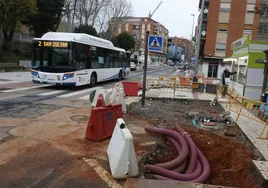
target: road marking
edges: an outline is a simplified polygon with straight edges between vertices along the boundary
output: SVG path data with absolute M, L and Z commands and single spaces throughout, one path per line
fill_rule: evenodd
M 76 95 L 84 94 L 85 93 L 89 93 L 97 89 L 98 88 L 103 88 L 101 87 L 94 87 L 96 88 L 85 89 L 80 91 L 69 93 L 64 95 L 56 96 L 59 98 L 65 98 L 72 97 Z
M 89 100 L 89 94 L 86 95 L 81 97 L 80 96 L 79 100 Z M 102 91 L 105 90 L 107 92 L 113 91 L 112 90 L 112 88 L 107 89 L 102 89 Z
M 101 179 L 107 183 L 109 187 L 116 188 L 124 188 L 119 184 L 117 182 L 117 181 L 113 179 L 109 172 L 104 169 L 95 159 L 89 159 L 83 158 L 84 161 L 91 166 L 100 177 Z
M 52 91 L 44 93 L 38 94 L 38 96 L 47 96 L 61 93 L 67 91 L 65 90 L 58 90 L 56 91 Z
M 41 86 L 35 86 L 31 87 L 19 88 L 7 90 L 2 91 L 0 92 L 7 93 L 18 91 L 22 91 L 25 90 L 34 89 L 46 87 L 52 86 L 50 85 L 43 85 Z

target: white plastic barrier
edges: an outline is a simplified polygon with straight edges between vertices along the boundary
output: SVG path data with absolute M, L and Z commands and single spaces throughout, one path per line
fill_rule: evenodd
M 99 95 L 99 94 L 103 94 L 106 107 L 107 106 L 109 106 L 111 104 L 121 104 L 122 106 L 122 112 L 125 113 L 127 112 L 126 105 L 124 99 L 125 94 L 124 91 L 122 83 L 117 83 L 114 87 L 113 85 L 112 91 L 108 92 L 106 91 L 108 90 L 98 88 L 90 94 L 90 99 L 92 107 L 95 107 L 97 103 L 97 99 Z
M 118 119 L 114 131 L 107 150 L 111 172 L 114 179 L 125 179 L 138 176 L 139 172 L 137 160 L 133 142 L 133 137 L 126 125 L 123 119 L 119 118 L 121 119 Z

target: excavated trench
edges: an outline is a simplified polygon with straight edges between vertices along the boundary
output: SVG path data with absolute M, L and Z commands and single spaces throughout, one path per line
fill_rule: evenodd
M 262 182 L 261 177 L 257 175 L 252 164 L 252 160 L 262 159 L 262 157 L 252 144 L 248 140 L 240 129 L 234 124 L 226 124 L 219 115 L 223 113 L 225 109 L 220 105 L 210 106 L 209 101 L 189 101 L 186 105 L 184 100 L 152 99 L 146 101 L 146 107 L 141 107 L 140 103 L 133 103 L 129 111 L 129 115 L 136 118 L 146 120 L 149 122 L 151 128 L 158 127 L 173 131 L 175 132 L 175 126 L 178 122 L 192 140 L 196 146 L 204 155 L 208 162 L 210 169 L 209 177 L 204 181 L 200 181 L 208 184 L 235 187 L 251 188 L 252 187 L 261 187 Z M 167 176 L 167 171 L 163 171 L 159 173 L 159 163 L 166 164 L 175 160 L 178 158 L 178 150 L 183 148 L 178 148 L 170 136 L 162 135 L 167 141 L 163 144 L 159 144 L 151 148 L 146 155 L 143 168 L 144 176 L 148 179 L 176 179 L 180 181 L 181 177 L 171 172 Z M 192 176 L 193 172 L 196 178 L 201 176 L 202 172 L 195 172 L 198 167 L 199 160 L 195 161 L 192 169 L 188 170 L 191 163 L 191 158 L 188 154 L 186 159 L 172 166 L 167 168 L 169 170 L 179 170 L 184 181 L 198 182 Z M 195 118 L 199 120 L 203 118 L 214 118 L 217 129 L 203 129 L 205 128 L 193 126 L 190 114 L 195 114 Z M 183 161 L 187 161 L 186 168 L 177 169 L 183 165 Z M 202 166 L 203 172 L 204 167 Z

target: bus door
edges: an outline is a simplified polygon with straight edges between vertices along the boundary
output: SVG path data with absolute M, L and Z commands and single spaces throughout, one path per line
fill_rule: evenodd
M 90 76 L 87 69 L 88 69 L 89 63 L 88 52 L 88 48 L 87 46 L 82 44 L 77 44 L 76 42 L 75 47 L 75 67 L 77 74 L 76 72 L 77 80 L 76 78 L 77 82 L 76 85 L 81 85 L 90 84 Z

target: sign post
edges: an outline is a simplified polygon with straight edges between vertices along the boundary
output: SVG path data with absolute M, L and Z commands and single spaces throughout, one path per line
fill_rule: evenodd
M 143 80 L 142 95 L 142 106 L 146 105 L 145 104 L 145 99 L 146 83 L 146 76 L 147 72 L 148 56 L 148 47 L 147 49 L 149 36 L 149 31 L 147 31 L 146 34 L 146 40 L 145 40 L 146 42 L 145 47 L 146 45 L 145 52 L 145 56 L 144 69 Z
M 148 31 L 147 30 L 146 37 L 146 42 L 145 47 L 146 45 L 145 52 L 145 56 L 144 69 L 143 80 L 142 97 L 142 106 L 146 105 L 145 104 L 145 100 L 146 84 L 146 78 L 148 62 L 148 51 L 158 52 L 162 52 L 163 50 L 163 37 L 161 36 L 152 36 L 154 35 L 149 36 L 150 32 Z

